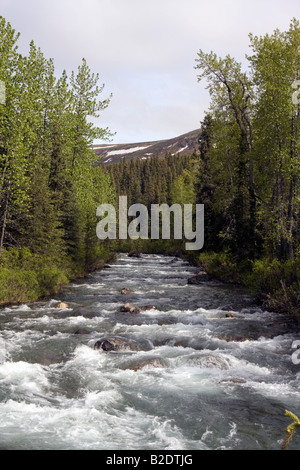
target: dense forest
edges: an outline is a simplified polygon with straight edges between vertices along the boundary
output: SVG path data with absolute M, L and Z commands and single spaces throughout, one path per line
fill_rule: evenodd
M 110 96 L 99 102 L 104 86 L 98 86 L 99 76 L 91 72 L 85 60 L 69 77 L 65 71 L 58 78 L 52 60 L 46 59 L 40 49 L 32 42 L 26 57 L 19 54 L 17 49 L 18 35 L 2 17 L 0 24 L 0 81 L 5 84 L 5 104 L 0 104 L 0 285 L 0 302 L 18 302 L 50 294 L 70 280 L 100 266 L 120 249 L 179 253 L 226 282 L 238 282 L 251 288 L 267 308 L 299 315 L 300 295 L 300 229 L 299 220 L 300 196 L 299 184 L 300 170 L 300 122 L 298 92 L 300 85 L 300 23 L 294 19 L 286 32 L 275 31 L 262 37 L 249 36 L 251 52 L 247 57 L 247 71 L 232 57 L 219 58 L 214 52 L 207 53 L 200 50 L 196 58 L 195 79 L 206 81 L 211 98 L 211 105 L 202 122 L 199 146 L 192 156 L 169 155 L 144 159 L 124 159 L 118 164 L 105 165 L 98 161 L 90 147 L 96 139 L 110 139 L 110 130 L 96 127 L 89 122 L 110 104 Z M 102 203 L 115 204 L 119 195 L 127 195 L 129 204 L 142 203 L 149 207 L 152 203 L 205 204 L 205 245 L 200 252 L 185 252 L 183 243 L 173 240 L 160 241 L 142 240 L 123 242 L 96 239 L 96 207 Z
M 5 19 L 0 19 L 0 79 L 5 85 L 5 104 L 0 105 L 0 279 L 0 302 L 35 299 L 55 291 L 70 278 L 82 275 L 96 264 L 98 259 L 105 258 L 107 249 L 100 245 L 95 233 L 96 217 L 95 207 L 103 201 L 114 202 L 114 196 L 109 176 L 104 174 L 98 166 L 94 165 L 95 156 L 90 146 L 96 138 L 109 138 L 109 130 L 98 128 L 90 123 L 89 119 L 96 116 L 109 105 L 110 97 L 99 102 L 98 96 L 103 90 L 103 86 L 98 86 L 99 77 L 91 72 L 85 60 L 69 77 L 65 71 L 57 78 L 53 60 L 47 60 L 40 49 L 31 41 L 28 56 L 19 55 L 17 44 L 19 36 Z

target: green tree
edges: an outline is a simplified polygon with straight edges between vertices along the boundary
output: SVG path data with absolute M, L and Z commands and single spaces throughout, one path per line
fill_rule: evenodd
M 280 259 L 293 258 L 299 235 L 299 227 L 297 223 L 297 215 L 299 211 L 299 178 L 300 174 L 299 151 L 299 105 L 293 103 L 293 83 L 299 78 L 300 66 L 300 27 L 298 21 L 293 20 L 287 33 L 275 30 L 273 34 L 260 37 L 250 35 L 253 53 L 249 58 L 252 68 L 253 78 L 256 88 L 257 98 L 255 124 L 257 167 L 256 176 L 259 187 L 260 199 L 260 217 L 266 234 L 266 247 L 270 254 L 274 254 Z
M 223 134 L 223 138 L 218 137 L 213 144 L 219 146 L 225 143 L 225 148 L 219 149 L 221 154 L 225 152 L 233 160 L 234 170 L 235 196 L 233 206 L 234 214 L 231 230 L 233 241 L 236 245 L 238 253 L 241 258 L 247 256 L 254 257 L 256 245 L 256 199 L 254 183 L 254 167 L 252 154 L 253 144 L 252 103 L 252 85 L 247 75 L 241 70 L 241 65 L 228 54 L 224 59 L 220 58 L 214 53 L 204 53 L 201 49 L 198 54 L 196 70 L 201 70 L 197 80 L 207 79 L 208 88 L 212 98 L 211 105 L 211 112 L 217 122 L 222 123 L 219 132 Z

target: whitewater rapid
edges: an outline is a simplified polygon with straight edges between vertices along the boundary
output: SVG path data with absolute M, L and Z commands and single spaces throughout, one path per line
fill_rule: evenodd
M 284 416 L 285 408 L 300 414 L 300 396 L 299 392 L 300 366 L 292 362 L 292 342 L 300 339 L 296 328 L 285 316 L 264 311 L 259 308 L 250 294 L 242 289 L 211 280 L 197 286 L 187 282 L 199 269 L 180 259 L 157 255 L 146 255 L 136 258 L 121 254 L 116 261 L 105 268 L 69 285 L 56 297 L 44 301 L 2 308 L 0 315 L 0 449 L 55 450 L 75 449 L 94 450 L 213 450 L 280 449 L 286 427 L 291 421 Z M 113 337 L 128 341 L 135 345 L 134 350 L 108 351 L 93 348 L 98 340 Z M 127 301 L 140 308 L 148 306 L 137 314 L 121 312 L 119 307 Z M 300 438 L 296 433 L 288 449 L 299 449 Z M 59 301 L 67 302 L 68 308 L 56 308 Z M 132 294 L 120 294 L 123 287 L 131 289 Z

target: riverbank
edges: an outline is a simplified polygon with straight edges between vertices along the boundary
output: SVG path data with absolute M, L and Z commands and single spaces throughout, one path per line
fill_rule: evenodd
M 202 268 L 210 275 L 224 282 L 234 284 L 239 284 L 249 289 L 256 297 L 259 304 L 263 306 L 266 310 L 291 315 L 298 321 L 300 320 L 300 261 L 292 263 L 291 261 L 281 262 L 264 258 L 253 261 L 246 259 L 241 262 L 237 261 L 234 255 L 228 252 L 217 253 L 213 252 L 209 253 L 192 253 L 186 255 L 194 264 Z
M 62 288 L 74 280 L 86 277 L 89 273 L 102 268 L 108 262 L 115 259 L 115 253 L 105 248 L 99 251 L 98 257 L 85 263 L 79 261 L 75 262 L 68 257 L 64 257 L 55 260 L 50 257 L 40 256 L 31 252 L 27 248 L 19 249 L 4 250 L 2 255 L 0 267 L 0 306 L 2 307 L 10 305 L 36 301 L 45 299 L 50 296 L 59 293 Z
M 168 240 L 161 241 L 145 240 L 139 240 L 134 242 L 130 241 L 122 242 L 119 246 L 119 251 L 130 252 L 134 254 L 143 253 L 153 253 L 181 257 L 187 260 L 194 265 L 200 268 L 216 279 L 228 284 L 238 284 L 250 290 L 252 294 L 256 296 L 257 302 L 266 310 L 293 316 L 298 322 L 300 319 L 300 263 L 299 259 L 293 262 L 289 261 L 281 262 L 275 259 L 262 258 L 254 261 L 247 259 L 238 262 L 235 255 L 228 251 L 218 252 L 192 251 L 185 251 L 184 244 L 180 241 Z
M 140 253 L 159 254 L 183 258 L 207 272 L 212 277 L 228 284 L 238 284 L 250 290 L 256 297 L 258 302 L 265 310 L 292 315 L 298 322 L 300 318 L 300 263 L 282 262 L 275 260 L 261 259 L 253 262 L 248 259 L 238 262 L 233 254 L 225 251 L 221 253 L 185 251 L 181 241 L 167 240 L 163 241 L 159 240 L 128 240 L 124 241 L 115 241 L 114 245 L 104 246 L 98 251 L 98 256 L 86 263 L 79 261 L 75 263 L 66 258 L 60 259 L 59 261 L 32 254 L 28 249 L 12 250 L 4 251 L 0 268 L 0 306 L 40 300 L 57 293 L 66 285 L 73 280 L 85 277 L 91 272 L 101 269 L 107 263 L 113 260 L 118 252 L 125 252 L 137 257 Z

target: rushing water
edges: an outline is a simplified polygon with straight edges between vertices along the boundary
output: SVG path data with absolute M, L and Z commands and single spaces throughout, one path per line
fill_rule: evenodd
M 198 271 L 180 259 L 155 255 L 144 255 L 140 258 L 131 258 L 121 254 L 118 259 L 108 267 L 68 286 L 59 296 L 48 301 L 5 308 L 0 311 L 0 449 L 106 449 L 123 450 L 280 449 L 286 427 L 291 421 L 284 416 L 284 410 L 289 409 L 297 414 L 300 410 L 300 366 L 292 362 L 292 343 L 300 337 L 296 331 L 290 330 L 284 317 L 261 311 L 250 296 L 241 289 L 211 281 L 193 286 L 186 281 Z M 106 351 L 93 348 L 97 341 L 112 337 L 126 340 L 135 346 L 135 350 Z M 120 307 L 127 301 L 139 307 L 156 306 L 137 313 L 120 312 Z M 299 449 L 300 437 L 296 432 L 288 448 Z M 68 303 L 67 309 L 56 308 L 59 300 Z M 120 293 L 125 286 L 134 292 L 126 295 Z

